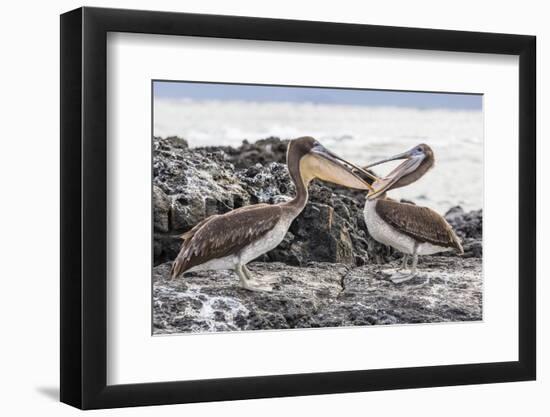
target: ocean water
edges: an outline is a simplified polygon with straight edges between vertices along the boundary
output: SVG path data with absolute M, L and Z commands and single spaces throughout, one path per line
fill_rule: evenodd
M 315 137 L 329 149 L 351 162 L 362 165 L 405 151 L 420 143 L 426 143 L 435 151 L 436 165 L 421 179 L 408 187 L 390 192 L 392 198 L 406 198 L 444 213 L 452 206 L 460 205 L 467 210 L 483 208 L 483 111 L 465 110 L 422 110 L 411 108 L 357 106 L 330 104 L 234 101 L 199 101 L 184 99 L 164 99 L 156 98 L 154 104 L 154 135 L 159 136 L 177 135 L 186 139 L 192 147 L 210 145 L 222 145 L 239 146 L 244 139 L 251 142 L 271 136 L 289 139 L 307 135 Z M 400 162 L 377 167 L 375 171 L 380 175 L 387 173 Z

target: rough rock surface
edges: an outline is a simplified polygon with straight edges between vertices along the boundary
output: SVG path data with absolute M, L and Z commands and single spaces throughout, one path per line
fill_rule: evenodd
M 153 194 L 154 216 L 154 252 L 155 264 L 173 259 L 179 250 L 180 242 L 177 236 L 191 228 L 201 220 L 213 214 L 223 213 L 250 203 L 250 196 L 236 178 L 233 164 L 227 161 L 223 151 L 211 152 L 205 149 L 199 150 L 190 150 L 185 140 L 175 137 L 165 139 L 155 138 L 153 144 Z
M 314 262 L 305 267 L 292 267 L 280 262 L 270 263 L 256 262 L 249 265 L 252 272 L 259 279 L 267 277 L 277 277 L 278 281 L 271 292 L 252 292 L 239 288 L 237 275 L 230 271 L 213 271 L 192 273 L 172 281 L 168 279 L 170 264 L 165 263 L 154 268 L 153 273 L 153 325 L 155 334 L 190 332 L 304 328 L 460 321 L 474 321 L 482 319 L 482 291 L 481 262 L 477 258 L 423 257 L 419 264 L 423 272 L 411 281 L 396 285 L 389 280 L 389 275 L 397 265 L 397 261 L 383 266 L 372 264 L 356 267 L 341 264 L 321 263 Z
M 153 157 L 154 185 L 153 190 L 154 212 L 154 247 L 155 265 L 174 259 L 178 252 L 181 241 L 177 237 L 206 217 L 246 205 L 258 203 L 276 203 L 287 199 L 294 195 L 295 190 L 285 164 L 280 162 L 284 158 L 287 142 L 274 138 L 265 139 L 252 144 L 245 142 L 240 148 L 214 147 L 190 149 L 184 139 L 172 138 L 154 138 Z M 384 263 L 399 256 L 390 248 L 380 244 L 370 237 L 363 218 L 365 193 L 315 181 L 309 187 L 309 202 L 301 215 L 296 218 L 281 245 L 258 260 L 284 263 L 302 266 L 312 261 L 331 262 L 360 266 L 368 262 Z M 464 241 L 466 256 L 481 257 L 481 211 L 466 213 L 458 206 L 449 211 L 447 217 Z
M 419 259 L 420 276 L 411 281 L 397 285 L 388 280 L 402 256 L 371 238 L 363 219 L 365 193 L 315 181 L 309 187 L 309 201 L 305 209 L 293 222 L 284 240 L 278 247 L 257 259 L 250 267 L 259 276 L 272 275 L 280 278 L 271 293 L 250 292 L 239 287 L 237 278 L 232 271 L 212 271 L 188 274 L 173 281 L 167 280 L 171 262 L 178 253 L 181 241 L 178 236 L 208 216 L 250 204 L 262 202 L 273 204 L 291 198 L 295 191 L 284 162 L 287 143 L 276 138 L 269 138 L 252 144 L 245 142 L 238 148 L 224 147 L 190 148 L 184 139 L 172 138 L 154 138 L 153 151 L 154 255 L 153 290 L 155 333 L 243 330 L 475 320 L 481 320 L 481 302 L 482 210 L 466 212 L 461 207 L 453 207 L 444 215 L 463 241 L 465 253 L 461 258 L 450 252 Z
M 227 160 L 234 164 L 235 168 L 240 169 L 247 168 L 253 165 L 259 164 L 264 165 L 270 162 L 286 163 L 286 152 L 289 141 L 280 139 L 275 137 L 268 138 L 259 140 L 251 144 L 247 140 L 243 141 L 242 145 L 237 148 L 227 146 L 221 147 L 204 147 L 199 149 L 214 151 L 222 150 L 227 156 Z
M 453 227 L 458 236 L 461 238 L 464 251 L 464 257 L 473 257 L 482 258 L 482 223 L 483 219 L 482 210 L 477 210 L 469 212 L 465 212 L 460 206 L 455 206 L 448 211 L 444 216 Z

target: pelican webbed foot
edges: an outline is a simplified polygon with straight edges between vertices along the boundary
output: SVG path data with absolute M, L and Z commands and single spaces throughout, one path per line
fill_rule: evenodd
M 273 290 L 273 288 L 269 285 L 265 285 L 255 282 L 247 282 L 246 284 L 241 287 L 250 291 L 259 292 L 269 292 Z
M 423 275 L 415 273 L 401 273 L 397 273 L 390 276 L 390 280 L 395 284 L 401 284 L 401 283 L 409 281 L 415 278 L 423 278 Z M 415 284 L 415 286 L 422 287 L 430 284 L 431 282 L 430 276 L 425 276 L 425 280 L 419 284 Z
M 274 284 L 279 282 L 280 280 L 279 276 L 274 275 L 260 276 L 259 278 L 255 278 L 253 277 L 251 272 L 246 265 L 243 265 L 243 271 L 248 280 L 251 281 L 258 283 L 260 282 L 266 284 Z
M 240 265 L 235 268 L 235 270 L 239 276 L 240 280 L 241 287 L 250 291 L 262 292 L 263 291 L 265 292 L 272 291 L 272 287 L 270 285 L 266 285 L 259 281 L 253 278 L 249 270 L 244 265 Z
M 275 284 L 279 282 L 280 281 L 278 277 L 276 276 L 263 276 L 258 280 L 260 281 L 267 284 Z
M 415 243 L 412 257 L 413 259 L 411 269 L 409 273 L 398 272 L 390 276 L 390 280 L 395 284 L 399 284 L 411 280 L 417 276 L 416 269 L 417 269 L 418 255 L 417 251 L 418 249 L 418 244 Z M 407 268 L 408 255 L 404 253 L 403 262 L 399 269 L 403 270 Z
M 416 273 L 406 273 L 398 272 L 390 276 L 390 280 L 395 284 L 399 284 L 410 280 L 416 277 Z
M 406 254 L 404 254 L 402 264 L 399 269 L 400 270 L 405 270 L 407 269 L 408 259 L 408 255 Z

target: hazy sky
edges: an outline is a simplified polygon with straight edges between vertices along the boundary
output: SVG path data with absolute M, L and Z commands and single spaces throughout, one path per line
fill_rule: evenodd
M 371 106 L 386 106 L 425 109 L 433 109 L 482 110 L 482 94 L 459 94 L 389 91 L 377 90 L 362 90 L 331 88 L 289 87 L 211 83 L 201 83 L 158 81 L 154 81 L 154 98 L 159 98 L 207 100 L 236 100 L 266 102 L 270 101 L 283 102 L 307 102 L 329 104 L 341 104 Z

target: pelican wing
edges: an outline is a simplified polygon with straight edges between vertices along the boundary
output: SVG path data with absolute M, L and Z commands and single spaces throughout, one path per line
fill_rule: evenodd
M 212 215 L 204 219 L 195 225 L 193 228 L 179 236 L 184 241 L 193 237 L 194 235 L 203 225 L 217 217 L 221 215 Z M 270 205 L 263 203 L 247 206 L 236 209 L 231 212 L 232 213 L 240 212 L 265 206 L 269 206 Z
M 419 241 L 428 243 L 439 246 L 454 248 L 458 253 L 463 254 L 463 249 L 459 239 L 449 224 L 441 215 L 429 208 L 383 199 L 376 202 L 376 213 L 386 222 L 399 231 Z
M 243 207 L 221 215 L 214 215 L 202 221 L 192 229 L 181 236 L 184 241 L 178 255 L 173 263 L 171 274 L 173 278 L 194 266 L 199 265 L 213 259 L 222 258 L 233 253 L 237 253 L 242 249 L 271 230 L 272 230 L 280 219 L 282 214 L 282 208 L 276 205 L 260 204 Z
M 185 241 L 193 237 L 196 232 L 205 224 L 210 221 L 219 216 L 220 215 L 213 215 L 204 219 L 195 225 L 193 228 L 186 232 L 181 235 L 180 236 L 181 239 Z

